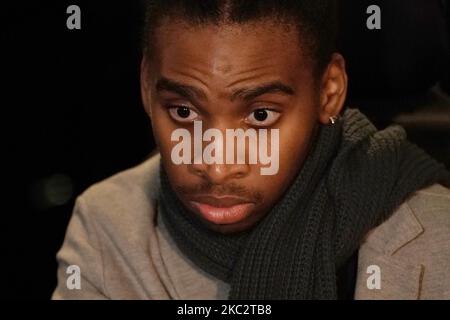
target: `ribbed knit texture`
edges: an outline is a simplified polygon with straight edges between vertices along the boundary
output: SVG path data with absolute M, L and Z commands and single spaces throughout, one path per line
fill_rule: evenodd
M 321 126 L 315 142 L 298 175 L 284 196 L 259 224 L 247 232 L 233 235 L 224 235 L 208 230 L 190 213 L 185 210 L 173 191 L 163 168 L 161 166 L 161 185 L 160 206 L 163 219 L 171 235 L 182 252 L 205 271 L 230 284 L 230 299 L 337 299 L 336 271 L 359 247 L 362 239 L 368 231 L 382 223 L 415 191 L 438 182 L 450 186 L 450 173 L 441 165 L 416 146 L 408 142 L 404 130 L 398 126 L 393 126 L 379 132 L 364 115 L 355 109 L 348 109 L 334 126 Z

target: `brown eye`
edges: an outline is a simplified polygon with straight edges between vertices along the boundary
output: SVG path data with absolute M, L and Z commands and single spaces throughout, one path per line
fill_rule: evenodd
M 260 122 L 265 121 L 268 117 L 268 115 L 267 110 L 263 109 L 259 109 L 254 112 L 254 116 L 255 120 L 260 121 Z
M 247 122 L 252 125 L 264 127 L 265 126 L 270 126 L 274 124 L 278 119 L 280 117 L 280 113 L 274 110 L 261 108 L 261 109 L 254 110 L 246 119 Z
M 189 108 L 185 107 L 178 107 L 177 109 L 177 113 L 180 118 L 184 118 L 185 119 L 189 117 L 190 113 L 191 113 Z
M 186 106 L 174 106 L 169 108 L 169 113 L 172 118 L 176 121 L 185 123 L 194 121 L 198 118 L 198 114 L 190 108 Z

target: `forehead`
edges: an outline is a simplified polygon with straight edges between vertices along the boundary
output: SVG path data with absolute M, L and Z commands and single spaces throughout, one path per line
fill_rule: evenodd
M 155 35 L 155 64 L 159 73 L 187 73 L 206 82 L 220 79 L 232 81 L 235 77 L 237 81 L 246 77 L 271 76 L 277 78 L 292 78 L 299 76 L 299 71 L 308 67 L 300 45 L 298 33 L 295 27 L 270 21 L 263 21 L 241 24 L 223 24 L 219 25 L 207 24 L 194 26 L 179 21 L 170 23 L 170 20 L 166 20 L 157 29 Z

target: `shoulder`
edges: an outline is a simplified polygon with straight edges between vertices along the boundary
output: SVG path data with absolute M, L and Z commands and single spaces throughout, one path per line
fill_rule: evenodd
M 57 255 L 59 264 L 58 287 L 54 294 L 54 298 L 129 298 L 133 299 L 147 297 L 142 291 L 142 283 L 147 282 L 151 283 L 153 292 L 159 297 L 164 290 L 160 284 L 157 271 L 154 267 L 152 256 L 158 250 L 157 245 L 154 219 L 156 210 L 156 201 L 159 191 L 159 156 L 155 156 L 135 167 L 124 171 L 93 185 L 78 197 L 73 212 L 66 234 L 64 243 Z M 83 290 L 68 291 L 65 287 L 66 269 L 70 265 L 78 265 L 82 271 Z M 135 270 L 146 270 L 144 273 Z
M 414 245 L 418 240 L 423 241 L 424 237 L 429 242 L 428 245 L 434 246 L 434 240 L 441 245 L 448 245 L 450 249 L 450 190 L 439 184 L 435 184 L 431 186 L 417 191 L 395 210 L 395 212 L 384 222 L 370 232 L 366 240 L 373 246 L 378 248 L 383 251 L 392 252 L 399 250 L 401 246 Z M 447 239 L 449 242 L 440 242 L 443 238 Z
M 144 197 L 155 197 L 159 191 L 159 170 L 160 156 L 157 154 L 140 164 L 132 168 L 123 171 L 93 185 L 83 192 L 81 197 L 90 202 L 99 203 L 108 202 L 117 198 L 122 199 L 125 197 L 129 197 L 137 193 Z
M 450 189 L 438 184 L 436 184 L 418 191 L 406 202 L 426 231 L 436 231 L 440 230 L 445 231 L 450 236 Z M 430 229 L 433 226 L 438 227 L 438 230 Z
M 364 269 L 369 265 L 378 265 L 383 267 L 384 275 L 384 288 L 391 293 L 383 293 L 391 297 L 406 297 L 410 298 L 419 297 L 425 299 L 441 299 L 450 295 L 450 190 L 440 185 L 436 184 L 416 192 L 406 201 L 398 207 L 396 211 L 383 223 L 370 232 L 360 248 L 360 267 Z M 378 293 L 377 298 L 383 294 Z
M 153 216 L 155 211 L 155 205 L 159 190 L 159 170 L 160 156 L 157 154 L 139 165 L 116 174 L 115 175 L 95 184 L 90 187 L 78 197 L 76 205 L 82 213 L 84 215 L 101 227 L 110 229 L 117 228 L 135 228 L 139 225 L 144 226 L 152 223 Z

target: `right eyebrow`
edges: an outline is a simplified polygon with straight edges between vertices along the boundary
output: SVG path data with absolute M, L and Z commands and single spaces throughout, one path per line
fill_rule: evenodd
M 169 79 L 165 77 L 161 77 L 156 83 L 156 92 L 167 91 L 172 92 L 177 94 L 187 99 L 191 100 L 206 99 L 206 96 L 203 91 L 195 87 L 180 83 L 174 80 Z

